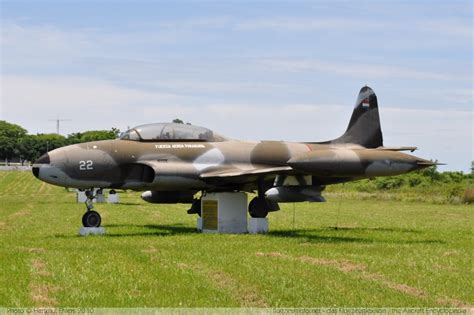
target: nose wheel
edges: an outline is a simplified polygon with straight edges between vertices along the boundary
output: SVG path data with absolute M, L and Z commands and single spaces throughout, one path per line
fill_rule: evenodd
M 101 223 L 101 217 L 99 213 L 95 211 L 91 210 L 92 211 L 88 211 L 83 215 L 82 220 L 82 222 L 84 227 L 99 227 Z
M 91 190 L 86 190 L 85 193 L 87 198 L 85 202 L 87 210 L 85 214 L 84 214 L 82 218 L 82 222 L 84 227 L 99 227 L 101 223 L 101 218 L 100 214 L 96 211 L 93 210 L 94 207 L 93 200 L 96 196 L 94 193 L 94 189 L 89 189 Z M 102 193 L 100 189 L 97 193 Z

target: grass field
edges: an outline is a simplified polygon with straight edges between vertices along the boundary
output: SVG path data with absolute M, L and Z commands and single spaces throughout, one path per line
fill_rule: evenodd
M 85 205 L 75 203 L 75 195 L 36 180 L 29 172 L 0 172 L 0 284 L 0 306 L 17 307 L 44 306 L 73 307 L 236 307 L 240 306 L 251 307 L 465 307 L 474 305 L 473 270 L 473 243 L 474 205 L 452 205 L 328 198 L 325 204 L 295 204 L 282 204 L 282 211 L 269 215 L 271 232 L 266 235 L 217 235 L 199 234 L 194 230 L 196 217 L 185 214 L 186 205 L 152 205 L 141 201 L 138 193 L 121 194 L 122 205 L 98 205 L 107 232 L 105 236 L 78 237 Z

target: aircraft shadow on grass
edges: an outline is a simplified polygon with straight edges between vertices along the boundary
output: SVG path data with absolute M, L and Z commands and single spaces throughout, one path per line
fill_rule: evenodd
M 126 224 L 110 224 L 101 226 L 106 229 L 106 234 L 99 237 L 126 237 L 149 236 L 169 236 L 183 234 L 195 234 L 197 233 L 195 228 L 188 227 L 181 224 L 167 225 L 154 225 L 150 224 L 146 225 Z M 140 231 L 127 233 L 113 232 L 114 228 L 120 228 L 123 227 L 132 228 L 147 229 L 151 231 Z M 64 234 L 57 234 L 53 236 L 56 238 L 78 238 L 83 236 L 78 235 Z
M 440 244 L 445 242 L 438 239 L 411 239 L 402 238 L 381 239 L 376 237 L 390 233 L 421 233 L 423 232 L 411 229 L 395 228 L 375 228 L 353 227 L 327 227 L 317 229 L 291 229 L 271 231 L 265 235 L 269 237 L 299 239 L 305 243 L 364 243 L 368 244 L 373 243 L 413 244 Z M 167 236 L 201 234 L 193 227 L 186 226 L 182 224 L 165 225 L 151 224 L 142 225 L 132 224 L 108 224 L 103 227 L 109 230 L 104 237 L 129 237 L 152 236 Z M 346 235 L 351 232 L 362 232 L 368 232 L 375 235 L 367 235 L 367 237 L 359 237 Z M 123 228 L 140 229 L 140 231 L 132 232 L 114 232 L 114 228 Z M 57 235 L 54 237 L 78 237 L 76 236 Z M 327 235 L 328 232 L 334 235 Z
M 422 233 L 422 231 L 413 229 L 399 228 L 395 228 L 373 227 L 359 227 L 339 226 L 330 226 L 326 227 L 327 230 L 344 231 L 355 231 L 360 232 L 358 231 L 369 232 L 388 232 L 407 233 Z
M 197 232 L 196 229 L 191 227 L 180 224 L 167 225 L 149 224 L 144 225 L 126 224 L 109 224 L 104 226 L 105 229 L 110 228 L 110 229 L 122 227 L 137 228 L 143 229 L 147 229 L 149 231 L 141 231 L 126 233 L 106 233 L 105 237 L 122 237 L 145 236 L 168 236 L 184 234 L 194 234 Z
M 368 243 L 366 244 L 375 243 L 413 244 L 438 244 L 445 243 L 444 241 L 437 239 L 404 239 L 403 237 L 398 239 L 380 239 L 376 237 L 376 235 L 364 237 L 356 237 L 347 235 L 347 232 L 357 232 L 364 231 L 373 232 L 382 235 L 377 232 L 388 233 L 421 233 L 420 231 L 408 229 L 386 228 L 350 228 L 346 227 L 342 228 L 328 227 L 327 228 L 315 229 L 293 229 L 270 231 L 267 235 L 275 237 L 300 239 L 306 243 Z M 328 231 L 335 235 L 327 235 Z

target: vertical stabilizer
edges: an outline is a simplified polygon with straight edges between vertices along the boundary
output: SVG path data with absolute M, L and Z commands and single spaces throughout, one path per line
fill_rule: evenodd
M 347 143 L 358 144 L 368 148 L 375 148 L 383 146 L 383 140 L 380 122 L 377 98 L 373 90 L 369 87 L 365 86 L 360 91 L 346 132 L 340 137 L 327 143 Z

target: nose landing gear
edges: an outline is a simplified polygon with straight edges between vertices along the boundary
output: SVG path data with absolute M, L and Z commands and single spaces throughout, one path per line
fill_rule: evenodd
M 85 202 L 87 209 L 86 213 L 84 214 L 82 218 L 82 222 L 84 227 L 99 227 L 101 223 L 101 217 L 99 213 L 93 210 L 94 207 L 93 200 L 96 196 L 98 193 L 102 193 L 100 188 L 94 195 L 94 189 L 90 189 L 85 191 L 86 196 L 87 198 Z

